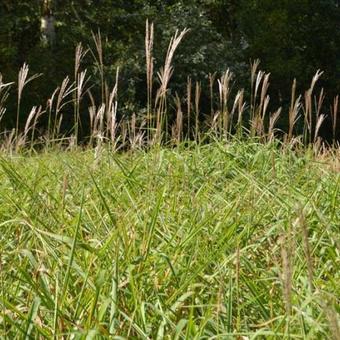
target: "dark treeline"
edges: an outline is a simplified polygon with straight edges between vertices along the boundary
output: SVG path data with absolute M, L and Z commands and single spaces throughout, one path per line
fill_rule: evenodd
M 234 88 L 249 87 L 249 65 L 251 60 L 261 59 L 260 68 L 270 73 L 270 104 L 273 108 L 289 106 L 292 81 L 297 78 L 297 92 L 302 93 L 307 89 L 316 70 L 325 71 L 317 86 L 317 92 L 324 88 L 326 95 L 323 107 L 326 115 L 334 98 L 340 91 L 340 2 L 336 0 L 194 0 L 187 1 L 133 0 L 0 0 L 0 71 L 4 82 L 17 82 L 18 71 L 25 61 L 30 65 L 30 74 L 39 73 L 43 74 L 27 86 L 24 91 L 20 115 L 24 120 L 33 105 L 44 104 L 66 75 L 74 75 L 74 51 L 78 42 L 82 42 L 83 46 L 95 49 L 91 33 L 100 31 L 103 42 L 105 75 L 108 82 L 114 83 L 117 66 L 120 70 L 119 83 L 119 115 L 126 115 L 146 109 L 146 85 L 144 39 L 146 18 L 155 24 L 155 39 L 154 54 L 156 71 L 162 66 L 169 41 L 176 29 L 187 27 L 190 31 L 181 44 L 174 59 L 175 70 L 171 82 L 171 91 L 184 97 L 187 77 L 202 83 L 202 112 L 210 110 L 208 81 L 210 74 L 219 74 L 229 67 L 235 75 Z M 7 112 L 1 127 L 10 129 L 15 124 L 16 98 L 15 84 L 6 103 Z M 88 70 L 91 77 L 87 85 L 92 86 L 101 81 L 93 54 L 88 51 L 80 68 Z M 323 128 L 323 134 L 327 135 L 330 130 L 327 119 Z M 94 86 L 93 95 L 100 97 L 100 90 L 96 91 Z M 285 126 L 284 115 L 281 124 Z

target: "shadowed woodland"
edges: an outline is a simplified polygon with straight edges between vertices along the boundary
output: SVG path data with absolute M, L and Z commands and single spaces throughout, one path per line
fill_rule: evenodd
M 152 129 L 162 128 L 162 134 L 173 137 L 176 126 L 188 139 L 197 138 L 198 132 L 218 126 L 226 133 L 235 132 L 242 116 L 242 124 L 246 129 L 269 130 L 274 118 L 278 136 L 309 134 L 303 141 L 313 141 L 316 133 L 326 142 L 338 140 L 340 131 L 337 125 L 340 61 L 340 10 L 338 1 L 239 1 L 227 0 L 205 1 L 114 1 L 65 1 L 61 0 L 5 1 L 0 4 L 2 30 L 0 36 L 1 106 L 1 129 L 5 138 L 14 128 L 16 137 L 24 131 L 29 119 L 40 135 L 51 137 L 51 129 L 60 136 L 76 136 L 77 141 L 90 141 L 94 120 L 103 114 L 107 121 L 114 103 L 115 124 L 118 132 L 118 122 L 129 121 L 125 129 L 138 128 L 143 136 L 150 135 Z M 184 33 L 170 57 L 166 52 L 177 29 Z M 161 110 L 167 121 L 157 122 L 157 111 Z M 152 32 L 146 32 L 145 25 L 146 20 L 152 25 Z M 237 119 L 236 107 L 242 107 L 242 111 Z M 150 45 L 146 45 L 145 36 L 150 40 Z M 183 117 L 178 117 L 179 110 Z

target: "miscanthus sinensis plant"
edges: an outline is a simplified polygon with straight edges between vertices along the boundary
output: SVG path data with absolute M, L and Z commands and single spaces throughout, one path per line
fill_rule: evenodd
M 203 87 L 200 80 L 194 80 L 188 75 L 184 93 L 178 93 L 171 88 L 171 80 L 175 71 L 174 58 L 182 42 L 190 32 L 189 30 L 176 31 L 171 39 L 161 67 L 156 71 L 153 53 L 154 49 L 154 25 L 147 21 L 145 40 L 145 107 L 128 114 L 122 108 L 131 105 L 120 100 L 120 74 L 118 66 L 113 82 L 106 73 L 108 67 L 105 63 L 105 44 L 100 33 L 93 34 L 93 47 L 86 48 L 80 43 L 75 47 L 74 74 L 66 77 L 53 92 L 44 105 L 37 104 L 26 113 L 21 103 L 27 87 L 33 81 L 43 81 L 40 74 L 31 74 L 29 67 L 26 63 L 20 68 L 17 83 L 6 83 L 0 72 L 0 149 L 13 152 L 31 149 L 76 147 L 80 144 L 99 148 L 104 144 L 109 144 L 114 150 L 122 149 L 148 148 L 157 145 L 177 145 L 184 141 L 193 140 L 199 143 L 211 135 L 227 140 L 233 134 L 260 138 L 262 142 L 270 142 L 277 138 L 291 145 L 302 142 L 306 145 L 314 144 L 318 150 L 322 143 L 320 132 L 325 122 L 328 121 L 329 137 L 328 143 L 338 147 L 338 136 L 339 96 L 329 101 L 330 105 L 325 104 L 326 95 L 323 89 L 319 90 L 317 83 L 324 73 L 318 69 L 312 78 L 310 86 L 301 94 L 297 93 L 296 79 L 292 84 L 291 97 L 285 100 L 291 104 L 286 107 L 273 108 L 269 94 L 270 74 L 259 69 L 260 62 L 256 60 L 251 64 L 249 89 L 237 89 L 236 77 L 230 69 L 218 73 L 214 72 L 207 75 L 208 88 Z M 7 111 L 8 97 L 15 96 L 16 112 Z M 94 64 L 92 68 L 93 74 L 83 64 L 86 55 L 92 56 Z M 1 125 L 9 116 L 11 121 L 15 115 L 15 125 L 12 130 Z M 280 131 L 278 122 L 282 118 L 286 123 L 286 131 Z M 202 105 L 202 97 L 211 104 Z

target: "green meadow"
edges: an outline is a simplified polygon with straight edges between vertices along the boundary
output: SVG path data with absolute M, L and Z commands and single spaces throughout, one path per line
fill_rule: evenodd
M 38 153 L 2 153 L 0 157 L 0 339 L 199 339 L 339 339 L 338 320 L 340 291 L 339 254 L 340 190 L 339 153 L 335 148 L 318 154 L 308 147 L 295 147 L 277 142 L 263 144 L 254 139 L 239 140 L 235 137 L 227 142 L 216 140 L 208 144 L 179 144 L 175 147 L 154 146 L 147 150 L 113 152 L 108 147 L 65 150 L 57 149 Z

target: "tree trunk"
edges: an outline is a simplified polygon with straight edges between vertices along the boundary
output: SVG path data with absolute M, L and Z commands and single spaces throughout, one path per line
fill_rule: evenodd
M 50 47 L 54 45 L 56 36 L 55 31 L 55 19 L 53 13 L 53 0 L 43 0 L 42 3 L 41 20 L 41 24 L 40 28 L 41 32 L 41 39 L 43 44 Z

